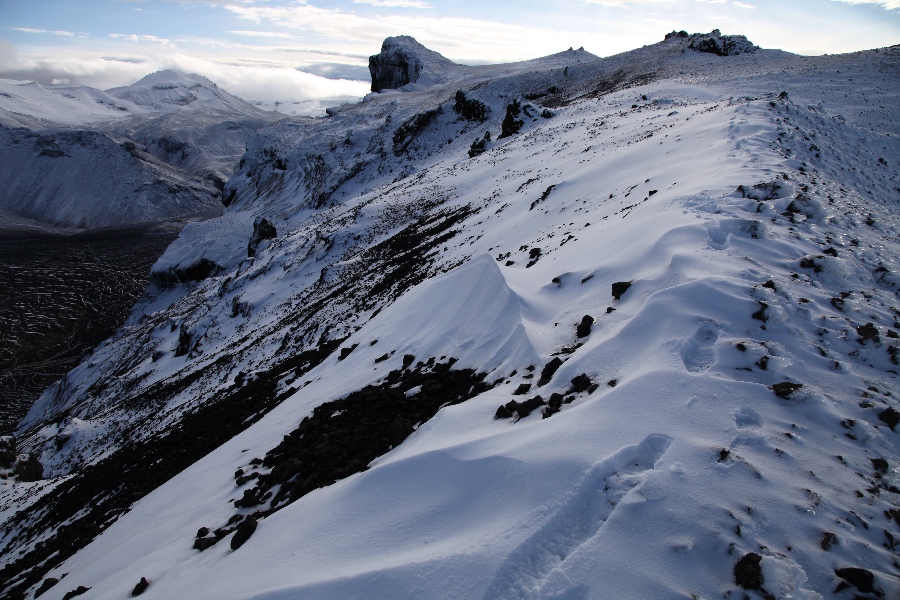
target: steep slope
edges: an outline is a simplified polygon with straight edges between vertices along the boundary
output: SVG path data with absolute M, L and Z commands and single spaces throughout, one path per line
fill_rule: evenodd
M 379 94 L 332 111 L 329 120 L 295 120 L 258 133 L 225 191 L 231 202 L 225 216 L 189 226 L 153 269 L 157 281 L 120 332 L 40 399 L 20 425 L 18 448 L 41 458 L 44 480 L 3 486 L 5 593 L 55 599 L 85 587 L 93 598 L 123 598 L 145 577 L 147 598 L 452 598 L 843 597 L 897 596 L 898 476 L 898 239 L 900 47 L 815 59 L 747 47 L 732 56 L 726 35 L 713 34 L 682 36 L 604 60 L 576 50 L 521 65 L 451 69 L 444 84 Z

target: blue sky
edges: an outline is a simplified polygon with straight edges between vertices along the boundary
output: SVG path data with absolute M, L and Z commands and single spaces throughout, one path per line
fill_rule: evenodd
M 384 36 L 407 34 L 456 61 L 470 64 L 503 62 L 537 57 L 580 45 L 601 57 L 659 41 L 666 32 L 677 29 L 745 34 L 757 45 L 806 54 L 836 53 L 900 44 L 900 0 L 522 0 L 497 2 L 469 0 L 85 0 L 0 0 L 0 77 L 78 83 L 104 88 L 126 85 L 155 70 L 171 68 L 200 73 L 241 96 L 258 100 L 331 98 L 362 95 L 367 89 L 367 56 L 376 53 Z

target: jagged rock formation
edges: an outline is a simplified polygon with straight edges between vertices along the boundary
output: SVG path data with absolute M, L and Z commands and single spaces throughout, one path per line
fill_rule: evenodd
M 720 29 L 715 29 L 708 33 L 699 33 L 689 34 L 685 31 L 673 31 L 665 35 L 665 40 L 684 40 L 688 48 L 700 52 L 715 54 L 719 56 L 733 56 L 756 52 L 759 48 L 742 35 L 722 35 Z
M 385 39 L 380 53 L 369 58 L 369 69 L 372 79 L 372 92 L 378 92 L 400 88 L 409 84 L 418 82 L 424 73 L 423 83 L 432 83 L 436 75 L 455 64 L 439 54 L 423 46 L 410 36 L 398 36 Z

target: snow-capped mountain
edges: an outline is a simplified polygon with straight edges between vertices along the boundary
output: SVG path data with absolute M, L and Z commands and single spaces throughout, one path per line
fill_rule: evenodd
M 215 216 L 221 213 L 221 190 L 245 150 L 246 138 L 262 127 L 283 117 L 258 109 L 223 90 L 202 76 L 163 71 L 149 75 L 132 85 L 102 92 L 88 87 L 0 81 L 0 128 L 3 178 L 9 183 L 0 196 L 0 213 L 5 225 L 28 224 L 80 229 L 131 224 L 189 216 Z
M 188 226 L 153 268 L 154 282 L 123 328 L 37 401 L 0 458 L 21 453 L 2 489 L 3 592 L 7 597 L 162 598 L 749 598 L 899 597 L 898 379 L 900 156 L 900 46 L 839 56 L 805 57 L 755 47 L 745 37 L 673 32 L 660 43 L 604 59 L 578 49 L 514 65 L 468 67 L 439 60 L 409 38 L 389 39 L 371 62 L 376 94 L 330 111 L 330 118 L 283 121 L 254 135 L 225 191 L 224 216 Z

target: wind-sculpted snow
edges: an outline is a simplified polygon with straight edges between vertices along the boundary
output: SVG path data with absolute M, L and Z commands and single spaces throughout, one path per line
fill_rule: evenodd
M 812 58 L 764 50 L 730 56 L 692 51 L 680 36 L 606 60 L 576 50 L 516 65 L 453 69 L 446 84 L 372 95 L 323 119 L 285 122 L 257 133 L 225 193 L 231 202 L 224 216 L 190 227 L 153 269 L 159 276 L 122 330 L 43 396 L 20 426 L 19 450 L 40 456 L 46 480 L 3 485 L 5 590 L 18 594 L 59 579 L 41 598 L 57 599 L 83 585 L 96 598 L 122 598 L 145 577 L 147 598 L 447 598 L 892 597 L 900 593 L 897 569 L 900 520 L 898 368 L 900 341 L 897 138 L 898 50 Z M 454 111 L 458 91 L 486 106 L 484 122 Z M 520 132 L 497 140 L 511 101 L 521 103 Z M 247 256 L 254 221 L 261 216 L 276 230 Z M 878 117 L 860 108 L 867 103 L 886 107 Z M 346 450 L 364 446 L 366 465 Z M 488 132 L 481 155 L 468 152 Z M 512 401 L 523 410 L 501 414 Z

